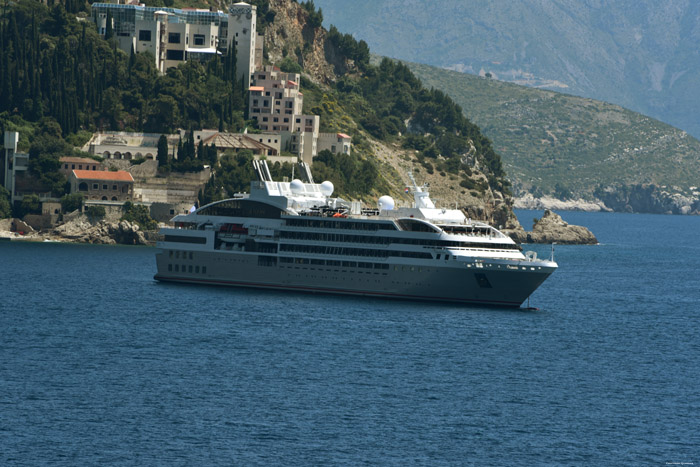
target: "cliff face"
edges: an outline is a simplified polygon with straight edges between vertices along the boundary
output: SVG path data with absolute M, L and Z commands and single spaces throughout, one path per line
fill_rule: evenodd
M 686 195 L 669 191 L 664 188 L 651 184 L 641 184 L 629 186 L 613 186 L 602 189 L 596 191 L 596 196 L 602 200 L 608 208 L 618 212 L 629 212 L 663 214 L 689 214 L 700 215 L 700 192 L 696 191 Z
M 316 83 L 328 85 L 335 81 L 334 64 L 329 63 L 327 57 L 335 58 L 335 64 L 344 70 L 347 65 L 344 60 L 340 59 L 331 45 L 326 41 L 327 33 L 322 27 L 314 28 L 309 25 L 309 14 L 298 3 L 287 0 L 269 0 L 269 8 L 276 12 L 274 22 L 266 26 L 265 33 L 265 49 L 270 62 L 279 64 L 285 56 L 293 56 L 309 76 Z

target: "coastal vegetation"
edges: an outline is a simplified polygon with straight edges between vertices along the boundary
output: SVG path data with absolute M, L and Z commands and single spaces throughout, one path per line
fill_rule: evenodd
M 204 64 L 192 61 L 159 75 L 149 54 L 123 53 L 112 38 L 101 38 L 85 13 L 90 10 L 84 2 L 58 3 L 49 6 L 29 0 L 21 0 L 2 10 L 0 18 L 0 63 L 3 69 L 0 86 L 0 124 L 3 130 L 21 131 L 20 149 L 30 151 L 32 176 L 57 198 L 67 194 L 66 178 L 58 172 L 60 156 L 76 154 L 74 147 L 83 144 L 92 132 L 103 129 L 166 134 L 183 127 L 188 133 L 178 148 L 176 160 L 168 157 L 167 151 L 159 151 L 160 171 L 191 172 L 210 165 L 213 176 L 199 197 L 200 204 L 246 190 L 252 177 L 251 154 L 244 151 L 217 159 L 216 148 L 193 144 L 192 129 L 211 128 L 233 132 L 256 131 L 254 120 L 247 120 L 246 91 L 236 76 L 235 54 L 218 56 Z M 367 198 L 386 191 L 395 180 L 381 170 L 371 141 L 395 145 L 405 151 L 408 157 L 430 173 L 453 174 L 462 186 L 482 193 L 488 188 L 508 193 L 509 186 L 503 166 L 489 139 L 464 114 L 461 107 L 442 91 L 425 88 L 407 66 L 386 59 L 376 65 L 370 63 L 368 45 L 332 27 L 325 34 L 324 43 L 337 64 L 335 74 L 329 81 L 318 80 L 306 69 L 304 55 L 313 52 L 310 43 L 286 46 L 287 56 L 266 62 L 294 68 L 303 74 L 301 85 L 305 98 L 305 110 L 321 115 L 322 131 L 348 132 L 353 138 L 353 155 L 319 154 L 312 167 L 314 178 L 332 180 L 340 197 Z M 321 32 L 322 11 L 316 9 L 312 0 L 299 4 L 299 15 L 311 41 Z M 271 1 L 257 0 L 263 30 L 268 31 L 279 18 Z M 291 167 L 274 165 L 273 172 L 291 177 Z

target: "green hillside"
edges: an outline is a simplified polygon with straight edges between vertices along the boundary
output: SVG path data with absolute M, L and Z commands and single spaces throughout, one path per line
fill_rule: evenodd
M 493 141 L 517 193 L 525 191 L 553 193 L 558 183 L 561 193 L 570 190 L 576 194 L 589 194 L 600 185 L 649 183 L 678 187 L 678 191 L 687 192 L 689 187 L 700 185 L 700 141 L 677 129 L 656 120 L 611 104 L 584 98 L 531 88 L 420 64 L 408 63 L 409 67 L 426 85 L 446 92 L 463 108 L 468 118 L 481 127 L 483 132 Z

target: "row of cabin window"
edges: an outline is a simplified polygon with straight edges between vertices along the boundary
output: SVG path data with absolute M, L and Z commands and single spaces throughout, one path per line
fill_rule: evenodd
M 193 260 L 193 252 L 182 251 L 182 252 L 178 250 L 170 250 L 169 253 L 169 258 L 174 258 L 179 260 L 182 255 L 182 259 L 186 259 Z
M 362 248 L 330 247 L 332 246 L 282 244 L 281 244 L 280 251 L 291 252 L 298 252 L 315 254 L 330 255 L 359 256 L 366 256 L 382 258 L 393 257 L 404 257 L 428 259 L 433 259 L 430 253 L 393 250 L 377 250 Z
M 184 272 L 200 274 L 200 266 L 198 265 L 195 266 L 191 265 L 168 264 L 168 272 Z M 207 267 L 202 265 L 201 270 L 201 274 L 207 274 Z
M 295 231 L 280 231 L 280 237 L 285 239 L 306 240 L 348 243 L 360 243 L 381 244 L 385 245 L 392 244 L 406 244 L 436 247 L 451 247 L 514 250 L 520 249 L 514 244 L 503 244 L 483 243 L 463 242 L 444 240 L 434 240 L 410 238 L 402 238 L 371 236 L 352 235 L 346 234 L 324 233 L 305 232 Z
M 392 223 L 383 223 L 363 222 L 343 220 L 304 219 L 294 218 L 288 218 L 286 221 L 286 225 L 292 227 L 319 228 L 357 230 L 377 231 L 378 230 L 397 230 L 396 226 Z
M 369 269 L 389 269 L 389 265 L 380 263 L 357 262 L 353 261 L 323 260 L 318 259 L 298 258 L 280 257 L 280 263 L 297 264 L 307 264 L 323 266 L 344 267 L 353 267 Z

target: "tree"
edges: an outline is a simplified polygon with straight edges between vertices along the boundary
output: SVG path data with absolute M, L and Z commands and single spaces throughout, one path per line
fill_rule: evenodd
M 24 196 L 21 202 L 20 207 L 20 216 L 23 217 L 28 214 L 41 214 L 41 202 L 39 196 L 34 194 Z
M 143 205 L 136 205 L 129 201 L 124 203 L 123 208 L 124 213 L 121 219 L 130 222 L 138 224 L 142 230 L 155 230 L 158 226 L 157 222 L 151 217 L 148 208 Z
M 168 163 L 168 146 L 167 139 L 165 135 L 161 135 L 158 141 L 157 150 L 157 160 L 160 167 L 165 167 Z
M 105 40 L 107 40 L 111 39 L 114 35 L 113 28 L 113 24 L 112 26 L 113 20 L 111 10 L 108 10 L 106 19 Z
M 106 215 L 106 209 L 102 206 L 88 206 L 86 213 L 88 217 L 91 221 L 102 220 Z
M 10 201 L 10 193 L 2 186 L 0 186 L 0 218 L 6 218 L 11 217 L 12 211 Z
M 83 200 L 84 198 L 82 193 L 66 194 L 61 199 L 61 208 L 63 213 L 69 213 L 79 209 L 82 207 Z

